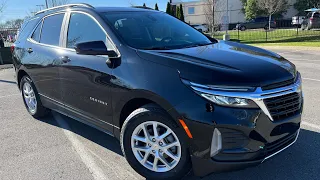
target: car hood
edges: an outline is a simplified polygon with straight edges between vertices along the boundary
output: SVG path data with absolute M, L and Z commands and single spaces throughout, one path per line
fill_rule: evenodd
M 294 65 L 286 59 L 275 53 L 259 48 L 238 43 L 226 41 L 221 41 L 218 43 L 205 46 L 191 48 L 170 50 L 138 50 L 137 52 L 140 57 L 144 59 L 177 69 L 177 70 L 182 78 L 197 83 L 208 85 L 244 86 L 260 87 L 293 79 L 296 75 L 296 69 Z

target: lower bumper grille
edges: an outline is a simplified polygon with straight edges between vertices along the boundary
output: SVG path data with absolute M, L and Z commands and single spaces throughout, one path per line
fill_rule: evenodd
M 294 133 L 278 140 L 274 142 L 270 143 L 267 143 L 265 146 L 266 151 L 267 155 L 268 156 L 273 154 L 286 147 L 295 141 L 296 138 L 298 134 L 298 131 Z
M 300 94 L 298 93 L 293 93 L 285 95 L 282 96 L 265 99 L 264 101 L 274 121 L 280 120 L 299 114 L 301 111 L 302 99 Z

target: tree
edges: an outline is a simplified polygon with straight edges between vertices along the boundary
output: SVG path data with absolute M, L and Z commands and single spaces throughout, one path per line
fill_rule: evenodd
M 180 10 L 180 18 L 178 18 L 182 21 L 185 21 L 184 17 L 184 13 L 182 4 L 181 3 L 179 8 Z
M 12 20 L 9 20 L 5 22 L 4 27 L 9 28 L 20 28 L 20 27 L 22 24 L 24 20 L 25 19 L 16 19 Z
M 158 10 L 159 12 L 158 4 L 156 2 L 155 6 L 155 10 Z
M 272 15 L 274 15 L 276 13 L 282 12 L 286 10 L 288 6 L 288 1 L 286 0 L 258 0 L 257 3 L 257 7 L 262 10 L 266 12 L 268 14 L 269 18 L 269 29 L 271 29 L 271 23 Z
M 146 7 L 146 4 L 144 2 L 143 7 Z
M 181 19 L 180 7 L 178 5 L 176 8 L 176 13 L 175 17 L 179 19 Z
M 257 0 L 247 0 L 246 4 L 245 2 L 244 10 L 246 19 L 248 20 L 256 18 L 259 14 L 259 10 L 257 6 Z
M 170 15 L 172 15 L 172 11 L 171 4 L 168 2 L 167 4 L 166 13 Z
M 48 4 L 48 7 L 53 7 L 67 4 L 71 1 L 69 0 L 47 0 Z
M 294 5 L 295 9 L 299 12 L 299 15 L 303 15 L 305 14 L 305 10 L 312 8 L 320 8 L 320 1 L 318 0 L 297 0 L 297 1 Z

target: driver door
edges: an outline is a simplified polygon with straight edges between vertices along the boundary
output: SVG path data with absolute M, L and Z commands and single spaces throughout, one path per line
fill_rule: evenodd
M 70 15 L 65 44 L 66 49 L 63 53 L 62 58 L 64 63 L 62 66 L 61 76 L 63 97 L 63 101 L 67 108 L 69 110 L 94 124 L 111 132 L 113 131 L 111 98 L 110 84 L 112 69 L 106 63 L 108 56 L 78 55 L 74 49 L 74 45 L 79 42 L 104 41 L 109 50 L 113 50 L 115 49 L 108 38 L 106 32 L 101 27 L 98 21 L 93 16 L 79 12 L 71 12 Z

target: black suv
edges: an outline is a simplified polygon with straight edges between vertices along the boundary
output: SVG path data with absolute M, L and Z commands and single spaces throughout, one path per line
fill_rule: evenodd
M 12 48 L 17 80 L 26 107 L 31 115 L 37 118 L 47 115 L 50 109 L 71 117 L 114 136 L 119 139 L 123 153 L 130 165 L 140 174 L 151 179 L 175 179 L 184 177 L 192 168 L 196 176 L 204 176 L 213 172 L 229 171 L 259 164 L 285 149 L 295 142 L 299 134 L 303 100 L 300 75 L 293 64 L 277 54 L 258 48 L 231 42 L 220 41 L 207 37 L 187 24 L 163 12 L 139 8 L 96 8 L 86 4 L 71 4 L 39 12 L 24 24 L 18 39 Z
M 265 28 L 263 29 L 268 30 L 269 28 L 269 18 L 267 17 L 257 17 L 257 18 L 249 20 L 249 21 L 242 23 L 237 24 L 236 29 L 239 30 L 244 31 L 248 29 L 254 29 Z M 270 27 L 272 28 L 276 28 L 276 22 L 273 18 L 270 23 Z

